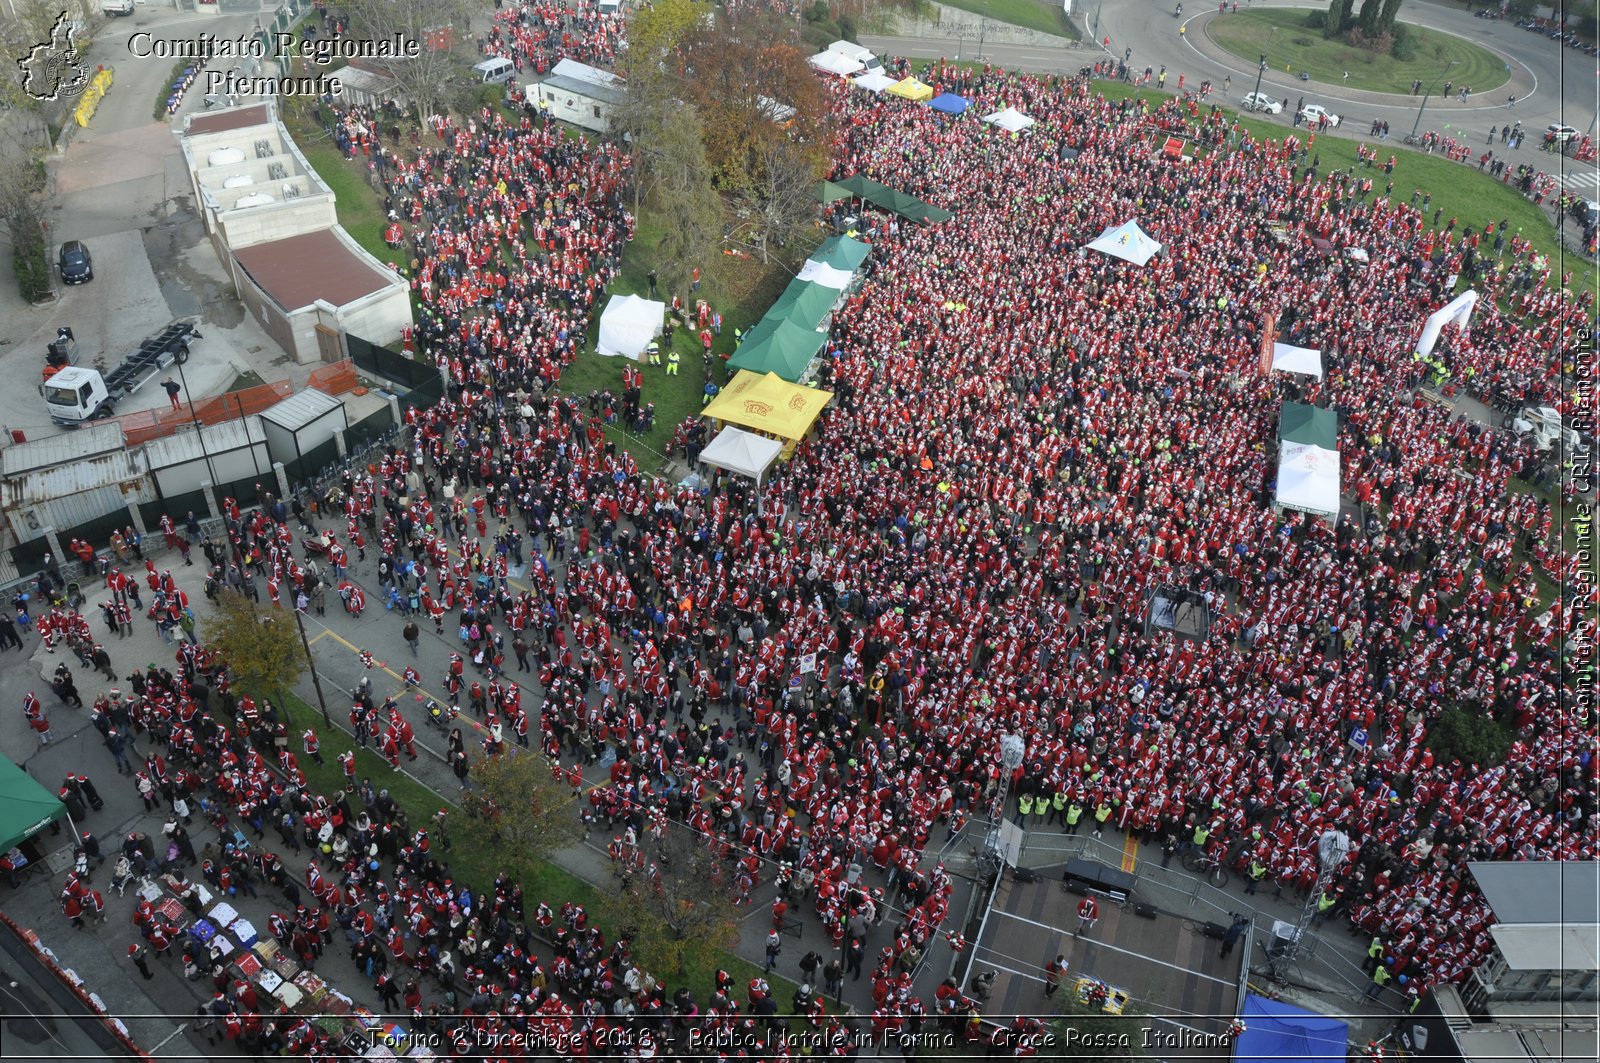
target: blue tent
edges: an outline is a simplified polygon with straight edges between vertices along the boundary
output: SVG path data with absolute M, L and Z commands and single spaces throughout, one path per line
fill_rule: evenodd
M 959 114 L 965 111 L 970 105 L 970 101 L 957 95 L 949 93 L 944 93 L 931 100 L 929 104 L 933 109 L 950 114 Z
M 1304 1061 L 1326 1061 L 1330 1063 L 1342 1063 L 1347 1057 L 1348 1024 L 1277 1001 L 1247 993 L 1241 1018 L 1246 1029 L 1234 1045 L 1233 1063 L 1300 1063 Z

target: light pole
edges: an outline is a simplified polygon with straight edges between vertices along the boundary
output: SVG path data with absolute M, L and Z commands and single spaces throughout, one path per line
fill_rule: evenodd
M 325 723 L 329 728 L 333 727 L 326 705 L 314 659 L 306 634 L 300 609 L 296 606 L 293 610 L 296 623 L 309 664 L 314 686 Z
M 1094 27 L 1092 35 L 1096 40 L 1100 40 L 1100 22 L 1101 10 L 1103 6 L 1103 0 L 1097 0 L 1097 5 L 1094 20 Z
M 987 61 L 987 57 L 984 53 L 985 47 L 987 22 L 989 17 L 990 0 L 985 0 L 985 5 L 980 24 L 980 31 L 979 52 L 974 58 L 979 61 Z
M 217 478 L 204 440 L 202 423 L 199 421 L 187 383 L 183 367 L 187 357 L 186 352 L 180 351 L 181 357 L 175 357 L 175 362 L 196 433 L 211 482 L 213 486 L 217 486 Z
M 1437 85 L 1439 80 L 1456 64 L 1457 60 L 1451 60 L 1445 69 L 1439 74 L 1429 86 L 1420 105 L 1417 117 L 1410 135 L 1412 139 L 1416 137 L 1420 122 L 1433 87 Z
M 1254 99 L 1259 100 L 1259 95 L 1264 74 L 1268 61 L 1266 53 L 1261 53 L 1258 66 L 1258 75 L 1253 95 Z

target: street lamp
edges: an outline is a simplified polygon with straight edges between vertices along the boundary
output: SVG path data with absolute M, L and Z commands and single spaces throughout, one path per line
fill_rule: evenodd
M 1418 128 L 1433 87 L 1437 85 L 1439 80 L 1456 64 L 1458 60 L 1451 60 L 1447 66 L 1433 81 L 1429 86 L 1419 107 L 1419 111 L 1409 138 L 1414 140 L 1417 134 Z
M 180 351 L 183 356 L 174 358 L 176 364 L 191 417 L 192 422 L 195 428 L 212 486 L 217 486 L 217 478 L 204 440 L 203 427 L 197 415 L 184 371 L 184 364 L 187 355 Z
M 985 4 L 980 23 L 980 31 L 979 52 L 974 58 L 980 61 L 987 61 L 986 55 L 984 54 L 986 35 L 987 22 L 989 17 L 990 0 L 985 0 Z
M 308 661 L 320 708 L 326 725 L 331 729 L 333 725 L 327 709 L 314 658 L 306 634 L 300 609 L 296 606 L 292 611 L 295 617 L 296 623 Z
M 1268 59 L 1266 53 L 1261 53 L 1259 58 L 1258 75 L 1253 95 L 1256 100 L 1258 100 L 1264 73 L 1267 68 Z

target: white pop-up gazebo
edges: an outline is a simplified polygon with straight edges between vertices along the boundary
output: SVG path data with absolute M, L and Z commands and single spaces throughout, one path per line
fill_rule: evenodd
M 733 426 L 726 426 L 699 455 L 700 461 L 754 480 L 757 486 L 758 510 L 760 506 L 760 487 L 764 476 L 783 449 L 782 442 Z
M 984 122 L 1014 133 L 1030 127 L 1036 123 L 1035 119 L 1019 111 L 1014 107 L 1008 106 L 1002 110 L 983 117 Z
M 894 79 L 880 72 L 870 72 L 853 79 L 853 85 L 858 88 L 875 93 L 881 93 L 898 82 Z
M 665 303 L 647 299 L 637 295 L 612 296 L 601 316 L 597 346 L 598 353 L 605 356 L 619 356 L 639 360 L 643 355 L 650 341 L 662 331 L 666 307 Z
M 1135 221 L 1129 221 L 1109 228 L 1086 246 L 1092 250 L 1098 251 L 1140 266 L 1144 265 L 1162 249 L 1162 244 L 1146 234 Z
M 808 62 L 814 69 L 840 76 L 847 76 L 865 69 L 865 64 L 854 58 L 830 50 L 818 53 L 809 57 Z
M 1299 347 L 1274 341 L 1272 352 L 1272 369 L 1285 372 L 1308 375 L 1320 380 L 1323 376 L 1322 355 L 1319 349 Z

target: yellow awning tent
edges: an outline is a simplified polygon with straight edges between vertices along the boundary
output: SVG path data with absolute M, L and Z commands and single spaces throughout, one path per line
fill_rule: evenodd
M 889 94 L 915 101 L 925 101 L 931 99 L 934 95 L 934 90 L 929 86 L 921 82 L 914 76 L 909 76 L 886 90 Z
M 791 383 L 774 373 L 759 374 L 742 369 L 713 401 L 702 410 L 702 416 L 721 422 L 736 425 L 777 438 L 793 442 L 804 437 L 832 396 L 830 392 Z

